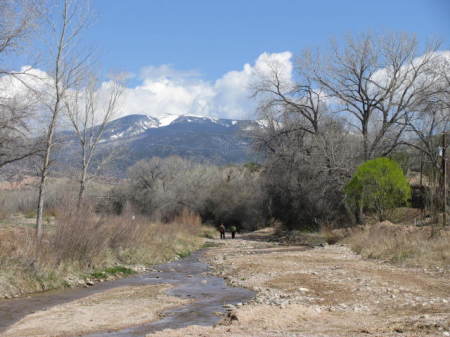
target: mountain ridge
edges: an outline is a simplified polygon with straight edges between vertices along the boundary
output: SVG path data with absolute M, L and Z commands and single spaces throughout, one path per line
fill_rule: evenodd
M 117 118 L 106 125 L 99 142 L 97 152 L 93 162 L 93 167 L 102 167 L 107 173 L 122 177 L 128 168 L 139 160 L 157 157 L 179 156 L 188 159 L 201 162 L 208 162 L 221 165 L 238 164 L 256 160 L 256 155 L 250 151 L 251 141 L 248 131 L 261 127 L 258 121 L 226 119 L 185 115 L 180 115 L 167 125 L 162 125 L 157 118 L 142 114 L 135 114 Z M 63 135 L 68 139 L 63 152 L 58 155 L 58 159 L 71 166 L 76 166 L 76 156 L 79 151 L 79 145 L 74 133 L 66 130 Z

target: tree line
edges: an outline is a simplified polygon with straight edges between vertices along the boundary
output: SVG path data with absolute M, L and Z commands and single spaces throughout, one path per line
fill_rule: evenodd
M 281 66 L 275 63 L 254 82 L 254 95 L 260 98 L 259 109 L 267 127 L 257 130 L 254 135 L 256 149 L 265 154 L 265 183 L 275 216 L 289 226 L 311 226 L 316 228 L 325 223 L 338 221 L 342 217 L 351 223 L 362 223 L 364 207 L 351 208 L 344 190 L 357 166 L 368 160 L 380 157 L 398 157 L 403 155 L 415 161 L 419 158 L 427 162 L 430 176 L 429 192 L 427 198 L 430 208 L 435 212 L 446 200 L 435 198 L 442 186 L 443 152 L 440 148 L 441 140 L 448 133 L 450 117 L 450 54 L 440 50 L 441 44 L 437 42 L 420 43 L 413 34 L 382 34 L 376 35 L 367 33 L 357 36 L 348 36 L 342 43 L 333 42 L 326 52 L 306 50 L 298 56 L 293 78 L 285 75 Z

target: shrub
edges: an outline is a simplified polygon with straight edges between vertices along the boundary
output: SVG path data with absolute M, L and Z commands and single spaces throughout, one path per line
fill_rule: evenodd
M 347 199 L 354 207 L 376 212 L 381 222 L 385 219 L 389 211 L 396 207 L 405 206 L 411 197 L 411 188 L 400 166 L 395 161 L 383 157 L 367 161 L 358 167 L 350 182 L 346 185 L 344 189 Z

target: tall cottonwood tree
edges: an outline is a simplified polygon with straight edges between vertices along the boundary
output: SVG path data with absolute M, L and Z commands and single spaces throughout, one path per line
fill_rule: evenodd
M 424 49 L 419 49 L 419 43 L 413 34 L 391 34 L 379 35 L 365 34 L 356 38 L 351 36 L 347 38 L 343 47 L 333 44 L 331 53 L 322 56 L 318 53 L 306 52 L 300 57 L 298 67 L 300 72 L 309 79 L 313 86 L 322 89 L 329 99 L 329 106 L 347 119 L 348 123 L 354 127 L 361 135 L 362 160 L 367 160 L 375 157 L 388 155 L 397 147 L 406 127 L 400 127 L 406 120 L 409 112 L 413 110 L 420 102 L 423 96 L 433 84 L 434 78 L 429 76 L 429 69 L 434 63 L 439 43 L 431 43 Z
M 50 29 L 49 64 L 48 72 L 50 79 L 42 95 L 43 104 L 48 114 L 48 124 L 43 138 L 44 147 L 40 170 L 40 177 L 36 223 L 36 233 L 39 240 L 43 234 L 43 215 L 46 192 L 46 183 L 51 163 L 53 149 L 55 145 L 55 132 L 62 113 L 65 108 L 65 101 L 68 97 L 70 90 L 78 87 L 78 85 L 86 75 L 86 66 L 89 56 L 80 54 L 79 44 L 82 31 L 88 25 L 90 16 L 88 2 L 77 0 L 54 0 L 49 10 L 47 22 Z
M 98 87 L 98 81 L 94 76 L 90 76 L 87 84 L 84 89 L 76 90 L 73 95 L 66 100 L 66 111 L 80 146 L 80 160 L 81 166 L 80 179 L 80 183 L 77 206 L 80 207 L 83 199 L 86 186 L 88 182 L 88 174 L 91 163 L 108 122 L 113 118 L 119 107 L 119 100 L 123 90 L 118 80 L 113 80 L 107 83 L 101 92 Z
M 305 226 L 317 228 L 321 222 L 333 217 L 342 200 L 340 191 L 351 174 L 355 150 L 342 119 L 330 113 L 326 93 L 309 78 L 302 73 L 296 74 L 295 81 L 286 74 L 283 66 L 275 62 L 268 65 L 258 76 L 252 87 L 254 96 L 260 99 L 259 108 L 265 127 L 261 129 L 256 129 L 253 133 L 254 146 L 266 159 L 265 169 L 263 174 L 266 190 L 271 199 L 272 215 L 288 226 Z

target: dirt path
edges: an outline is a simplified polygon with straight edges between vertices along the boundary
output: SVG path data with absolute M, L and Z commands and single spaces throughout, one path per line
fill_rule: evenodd
M 225 336 L 241 337 L 258 336 L 312 336 L 316 337 L 333 336 L 427 336 L 431 337 L 450 336 L 450 281 L 449 274 L 432 275 L 418 269 L 404 269 L 379 262 L 363 260 L 346 247 L 338 245 L 306 249 L 302 247 L 283 247 L 263 240 L 271 233 L 262 231 L 258 235 L 244 236 L 235 240 L 222 240 L 223 247 L 210 249 L 207 254 L 208 262 L 215 266 L 217 274 L 226 278 L 231 284 L 257 290 L 257 297 L 248 303 L 230 309 L 239 320 L 226 319 L 216 327 L 203 327 L 193 326 L 183 329 L 163 331 L 150 336 L 206 336 L 210 337 Z

